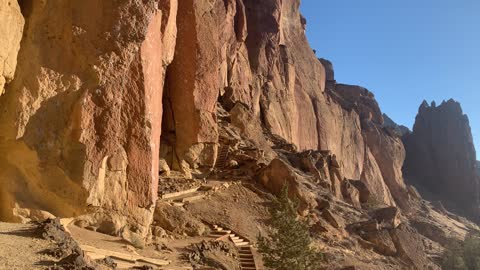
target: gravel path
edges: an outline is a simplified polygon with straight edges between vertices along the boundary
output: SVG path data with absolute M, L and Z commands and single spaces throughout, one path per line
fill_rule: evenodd
M 52 247 L 52 243 L 48 241 L 39 238 L 35 236 L 34 231 L 35 227 L 32 225 L 19 224 L 1 223 L 0 221 L 0 270 L 26 270 L 45 269 L 51 264 L 54 259 L 49 256 L 40 254 L 46 249 Z

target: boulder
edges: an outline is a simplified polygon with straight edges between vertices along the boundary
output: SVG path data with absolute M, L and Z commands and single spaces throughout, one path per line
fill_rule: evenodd
M 385 228 L 394 228 L 398 227 L 401 223 L 401 217 L 399 209 L 395 207 L 388 207 L 384 208 L 378 209 L 371 214 L 373 218 L 374 219 Z
M 159 162 L 159 171 L 161 176 L 164 177 L 168 177 L 170 174 L 170 168 L 165 160 L 166 159 L 160 159 Z
M 361 208 L 360 197 L 360 193 L 357 188 L 352 185 L 349 181 L 345 179 L 342 183 L 341 189 L 343 197 L 345 201 L 351 204 L 355 207 L 360 209 Z
M 397 250 L 397 256 L 414 269 L 422 270 L 423 269 L 440 269 L 435 265 L 429 260 L 428 260 L 424 245 L 421 236 L 413 229 L 405 224 L 401 224 L 395 229 L 390 229 L 390 235 L 394 243 Z
M 331 207 L 331 201 L 324 198 L 317 198 L 317 209 L 321 211 L 322 210 L 326 209 L 330 209 Z
M 355 180 L 348 180 L 348 183 L 357 189 L 359 193 L 359 199 L 360 203 L 366 203 L 368 202 L 370 198 L 371 192 L 367 184 L 361 181 Z
M 185 234 L 192 237 L 197 236 L 203 235 L 206 230 L 206 228 L 203 223 L 184 210 L 178 207 L 171 205 L 167 203 L 158 203 L 155 209 L 154 218 L 154 225 L 160 227 L 170 232 L 182 235 Z
M 14 210 L 13 211 L 13 215 L 22 223 L 39 222 L 43 222 L 49 219 L 55 219 L 55 216 L 48 212 L 43 210 L 35 209 L 22 208 L 16 204 L 16 206 Z
M 300 201 L 299 212 L 305 214 L 307 213 L 309 209 L 313 209 L 317 206 L 316 197 L 304 184 L 307 180 L 297 173 L 292 166 L 289 165 L 286 161 L 276 158 L 267 166 L 260 171 L 258 176 L 260 183 L 264 186 L 271 192 L 278 195 L 284 187 L 287 186 L 289 190 L 289 194 L 292 198 L 296 198 Z
M 360 236 L 365 240 L 371 243 L 375 252 L 387 256 L 395 256 L 397 251 L 390 235 L 387 230 L 371 230 L 369 231 L 361 231 Z
M 345 223 L 343 219 L 341 217 L 334 214 L 330 210 L 326 209 L 324 209 L 321 214 L 321 217 L 324 219 L 335 228 L 338 229 L 342 229 L 345 227 Z

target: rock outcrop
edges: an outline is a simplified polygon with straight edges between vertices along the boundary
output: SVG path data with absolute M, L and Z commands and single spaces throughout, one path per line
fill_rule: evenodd
M 385 204 L 408 208 L 408 195 L 401 173 L 404 151 L 401 140 L 383 127 L 384 119 L 372 93 L 361 87 L 336 84 L 332 64 L 324 59 L 318 60 L 309 46 L 304 32 L 306 23 L 299 11 L 300 0 L 234 1 L 166 1 L 142 3 L 127 1 L 118 4 L 113 0 L 100 3 L 92 2 L 49 1 L 44 4 L 34 1 L 22 2 L 26 25 L 18 60 L 17 74 L 0 100 L 3 111 L 0 123 L 0 150 L 5 153 L 0 159 L 2 186 L 13 179 L 14 184 L 4 191 L 3 204 L 10 205 L 17 201 L 27 208 L 41 207 L 57 215 L 78 215 L 94 209 L 108 220 L 126 219 L 135 224 L 149 224 L 156 194 L 159 156 L 165 160 L 169 168 L 195 174 L 211 171 L 218 157 L 219 135 L 218 104 L 235 115 L 241 114 L 262 127 L 249 128 L 245 135 L 263 147 L 275 137 L 300 150 L 330 150 L 341 162 L 337 165 L 344 178 L 360 180 L 370 187 L 377 200 Z M 20 198 L 13 195 L 23 186 L 27 195 Z M 246 125 L 234 120 L 233 125 Z
M 399 136 L 403 136 L 411 132 L 409 128 L 405 126 L 395 123 L 388 115 L 384 114 L 383 113 L 384 122 L 384 126 L 386 127 L 393 128 L 393 129 Z
M 460 104 L 452 99 L 437 106 L 434 102 L 430 105 L 424 101 L 420 107 L 412 133 L 407 135 L 403 138 L 407 151 L 407 158 L 404 166 L 404 170 L 409 180 L 427 190 L 444 202 L 445 206 L 450 206 L 466 214 L 474 215 L 478 214 L 477 209 L 479 205 L 479 186 L 480 180 L 476 172 L 476 154 L 472 139 L 472 135 L 467 116 L 463 114 Z
M 166 68 L 173 58 L 176 39 L 176 23 L 177 1 L 173 0 L 139 2 L 135 1 L 21 1 L 22 9 L 26 22 L 15 78 L 7 87 L 6 92 L 0 99 L 2 114 L 0 121 L 0 186 L 6 196 L 2 196 L 2 209 L 8 209 L 15 200 L 23 207 L 33 208 L 39 207 L 61 216 L 77 216 L 86 212 L 95 212 L 99 223 L 110 222 L 113 228 L 112 233 L 117 233 L 126 222 L 135 230 L 147 233 L 147 225 L 151 223 L 158 182 L 158 166 L 162 111 L 162 94 Z M 12 218 L 6 211 L 0 217 L 7 220 Z M 15 1 L 5 1 L 15 5 Z
M 0 220 L 25 222 L 52 217 L 73 217 L 71 224 L 103 233 L 121 235 L 126 241 L 144 244 L 150 233 L 159 238 L 167 234 L 197 236 L 206 230 L 204 222 L 231 217 L 230 224 L 237 227 L 247 215 L 253 222 L 245 228 L 265 227 L 266 206 L 271 193 L 278 193 L 287 184 L 291 196 L 299 199 L 299 211 L 311 224 L 312 233 L 331 253 L 358 257 L 363 252 L 374 263 L 394 264 L 399 269 L 426 269 L 432 263 L 429 244 L 447 245 L 449 238 L 461 239 L 474 225 L 463 226 L 438 202 L 429 206 L 413 187 L 405 184 L 403 173 L 414 183 L 426 188 L 441 198 L 447 198 L 472 215 L 479 205 L 479 177 L 470 129 L 458 103 L 449 101 L 438 107 L 423 103 L 412 134 L 383 114 L 372 92 L 362 87 L 337 83 L 332 62 L 316 57 L 305 36 L 306 21 L 299 12 L 300 0 L 157 0 L 153 1 L 115 0 L 58 0 L 38 1 L 0 0 L 0 199 Z M 195 208 L 193 202 L 156 201 L 160 180 L 161 194 L 180 191 L 201 192 L 196 184 L 202 182 L 215 193 L 219 190 L 207 184 L 223 179 L 239 180 L 246 186 L 234 185 L 238 191 L 208 198 L 217 205 Z
M 13 79 L 17 62 L 17 55 L 20 48 L 20 43 L 22 36 L 24 24 L 24 19 L 21 13 L 20 7 L 16 0 L 1 0 L 0 3 L 0 77 L 0 97 L 3 93 L 5 84 L 9 83 Z
M 310 172 L 320 180 L 330 182 L 333 193 L 339 198 L 343 197 L 358 207 L 367 200 L 362 185 L 349 181 L 361 181 L 369 192 L 368 199 L 408 211 L 412 195 L 404 182 L 401 169 L 405 156 L 405 150 L 399 136 L 385 125 L 382 113 L 372 93 L 365 88 L 336 83 L 332 63 L 324 59 L 317 59 L 305 36 L 306 21 L 299 12 L 300 0 L 214 0 L 210 1 L 176 0 L 79 2 L 52 0 L 47 2 L 22 1 L 22 11 L 26 21 L 16 74 L 0 100 L 2 115 L 0 122 L 0 152 L 0 183 L 2 195 L 1 219 L 12 219 L 11 210 L 17 202 L 21 208 L 44 209 L 57 216 L 82 216 L 82 222 L 92 223 L 92 227 L 109 227 L 117 234 L 127 225 L 146 234 L 145 225 L 151 223 L 156 196 L 159 167 L 180 171 L 189 176 L 204 176 L 213 171 L 222 149 L 237 148 L 225 145 L 220 108 L 230 115 L 230 125 L 238 129 L 259 150 L 257 156 L 266 164 L 276 159 L 279 143 L 291 150 L 330 150 L 333 164 L 326 175 L 314 175 L 323 170 L 313 166 Z M 233 167 L 240 165 L 236 159 L 227 165 Z

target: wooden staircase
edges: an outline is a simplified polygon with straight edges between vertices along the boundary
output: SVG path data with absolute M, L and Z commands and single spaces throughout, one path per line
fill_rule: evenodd
M 218 157 L 215 164 L 215 168 L 220 169 L 225 168 L 228 158 L 229 150 L 229 146 L 227 145 L 220 145 L 220 147 Z
M 212 225 L 212 231 L 210 235 L 213 238 L 217 240 L 228 240 L 232 241 L 239 252 L 239 257 L 241 268 L 241 270 L 258 270 L 255 262 L 255 258 L 252 251 L 252 248 L 249 241 L 237 235 L 230 230 L 221 227 L 217 225 Z

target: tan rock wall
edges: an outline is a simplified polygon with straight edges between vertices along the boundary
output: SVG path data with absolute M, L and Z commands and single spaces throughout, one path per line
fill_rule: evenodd
M 0 163 L 9 172 L 0 176 L 2 186 L 9 182 L 15 183 L 12 189 L 27 185 L 28 189 L 14 199 L 22 203 L 43 207 L 53 213 L 65 216 L 78 215 L 85 212 L 87 206 L 106 214 L 98 219 L 111 220 L 121 215 L 141 230 L 150 222 L 157 188 L 159 146 L 162 112 L 161 102 L 165 68 L 172 59 L 175 40 L 176 1 L 168 0 L 143 4 L 133 1 L 51 1 L 32 1 L 26 20 L 26 27 L 18 60 L 18 70 L 14 80 L 0 99 L 0 107 L 5 108 L 5 113 L 0 122 L 0 144 L 10 153 L 20 154 Z M 22 157 L 31 157 L 31 163 L 25 164 Z M 116 224 L 115 230 L 119 230 L 120 224 Z
M 3 95 L 5 84 L 10 82 L 13 79 L 17 62 L 17 55 L 20 48 L 20 43 L 23 31 L 24 23 L 24 19 L 21 13 L 17 0 L 1 0 L 0 3 L 0 95 Z

